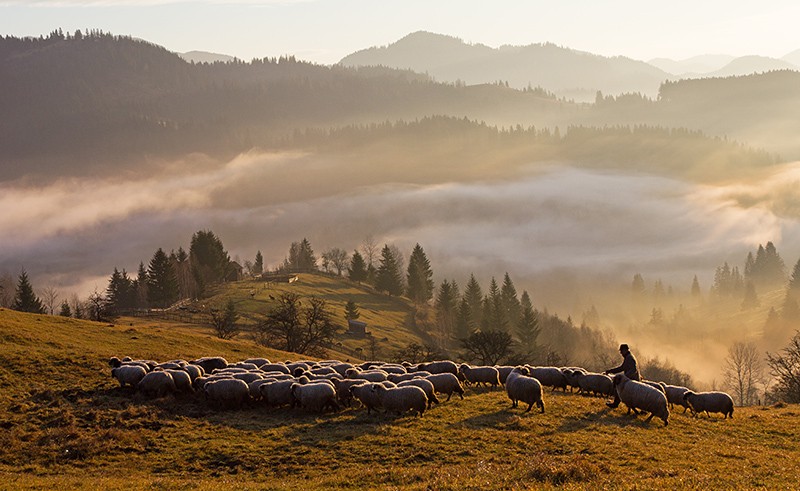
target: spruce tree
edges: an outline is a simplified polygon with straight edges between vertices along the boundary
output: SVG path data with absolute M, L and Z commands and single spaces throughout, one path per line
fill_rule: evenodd
M 455 324 L 455 336 L 459 339 L 464 339 L 470 336 L 475 329 L 471 314 L 471 308 L 465 296 L 463 296 L 458 305 Z
M 66 317 L 72 317 L 72 312 L 68 301 L 64 300 L 61 305 L 59 316 Z
M 356 250 L 351 257 L 350 266 L 348 270 L 348 278 L 353 281 L 360 282 L 367 280 L 368 274 L 366 262 L 361 254 Z
M 14 301 L 11 308 L 17 311 L 42 314 L 45 313 L 45 309 L 41 301 L 36 295 L 30 282 L 26 272 L 23 268 L 19 277 L 18 283 L 16 288 Z
M 225 280 L 230 259 L 220 239 L 211 230 L 201 230 L 192 235 L 189 253 L 193 276 L 198 286 L 199 294 L 202 295 L 208 286 Z
M 503 284 L 501 288 L 501 297 L 504 317 L 506 317 L 506 321 L 509 326 L 515 326 L 518 322 L 521 309 L 520 301 L 517 297 L 517 292 L 509 274 L 506 271 L 504 278 Z
M 433 294 L 434 284 L 432 278 L 433 274 L 430 265 L 430 263 L 422 247 L 417 243 L 410 256 L 407 271 L 407 294 L 410 299 L 417 304 L 425 304 L 433 298 Z
M 537 314 L 534 310 L 528 292 L 524 290 L 520 301 L 521 307 L 521 312 L 518 323 L 516 325 L 516 332 L 527 352 L 532 355 L 537 351 L 537 339 L 541 330 Z
M 436 310 L 436 321 L 441 333 L 447 336 L 453 333 L 454 330 L 459 298 L 458 293 L 458 288 L 455 281 L 451 282 L 445 279 L 442 282 L 438 290 L 434 306 Z
M 163 308 L 170 306 L 177 301 L 179 296 L 177 279 L 173 267 L 168 257 L 160 247 L 155 253 L 149 264 L 147 275 L 147 280 L 148 302 L 152 307 Z
M 741 306 L 743 310 L 751 309 L 759 306 L 760 303 L 758 299 L 755 287 L 752 281 L 748 281 L 745 288 L 745 292 L 743 301 Z
M 135 308 L 148 308 L 148 275 L 143 262 L 140 262 L 138 269 L 136 280 L 134 282 L 134 288 L 136 292 L 135 303 Z
M 255 256 L 255 259 L 253 265 L 253 273 L 256 275 L 261 275 L 263 272 L 263 258 L 262 254 L 260 250 L 258 250 Z
M 355 320 L 360 317 L 360 313 L 357 305 L 353 300 L 348 300 L 345 306 L 345 316 L 344 314 L 346 320 Z
M 380 291 L 385 292 L 393 296 L 400 296 L 403 292 L 402 278 L 398 263 L 393 253 L 388 245 L 385 245 L 381 252 L 380 264 L 376 274 L 376 288 Z
M 483 305 L 483 293 L 481 288 L 474 275 L 472 273 L 468 282 L 465 288 L 463 297 L 469 306 L 470 327 L 470 331 L 476 331 L 481 325 Z

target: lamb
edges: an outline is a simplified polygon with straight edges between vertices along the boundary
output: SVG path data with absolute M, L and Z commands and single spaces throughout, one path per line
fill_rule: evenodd
M 361 384 L 352 386 L 350 389 L 351 395 L 367 408 L 367 413 L 370 414 L 373 409 L 377 410 L 377 408 L 381 407 L 381 402 L 372 388 L 375 385 L 379 385 L 381 384 L 369 383 L 363 383 Z
M 162 397 L 176 392 L 177 390 L 174 380 L 171 374 L 165 371 L 155 371 L 147 373 L 137 384 L 137 388 L 143 395 L 148 396 Z
M 483 385 L 488 384 L 493 389 L 497 387 L 500 383 L 498 368 L 488 366 L 472 367 L 467 364 L 462 364 L 459 368 L 459 372 L 463 375 L 468 383 L 481 384 Z
M 668 426 L 669 413 L 666 396 L 656 388 L 644 383 L 630 379 L 622 373 L 618 373 L 613 377 L 613 382 L 621 401 L 627 405 L 631 410 L 641 409 L 651 413 L 645 422 L 649 422 L 655 415 L 664 421 L 664 425 Z
M 576 371 L 574 374 L 574 378 L 577 382 L 580 389 L 581 393 L 599 395 L 607 397 L 613 394 L 614 388 L 613 382 L 610 376 L 598 373 L 587 373 Z
M 691 390 L 685 387 L 670 385 L 665 385 L 665 391 L 669 405 L 672 410 L 675 404 L 679 405 L 684 407 L 684 414 L 689 407 L 689 403 L 685 401 L 683 397 L 686 392 Z
M 199 359 L 191 361 L 190 363 L 196 365 L 201 366 L 206 373 L 212 373 L 216 369 L 222 369 L 228 367 L 228 362 L 222 357 L 204 357 Z
M 684 393 L 683 398 L 690 406 L 696 416 L 704 411 L 709 418 L 711 412 L 724 414 L 726 420 L 729 415 L 732 419 L 734 410 L 734 404 L 730 395 L 724 392 L 701 392 L 697 393 L 689 390 Z
M 323 383 L 314 383 L 303 385 L 295 383 L 291 387 L 291 392 L 294 397 L 302 408 L 322 413 L 328 406 L 335 411 L 339 411 L 339 407 L 336 401 L 336 395 L 335 390 L 331 384 Z
M 535 367 L 527 366 L 531 376 L 535 378 L 544 386 L 552 387 L 553 392 L 557 388 L 562 388 L 566 393 L 567 381 L 565 375 L 558 367 Z
M 464 389 L 457 377 L 453 374 L 448 372 L 449 373 L 440 373 L 431 375 L 424 378 L 432 383 L 437 393 L 449 394 L 446 401 L 449 401 L 453 393 L 458 393 L 461 399 L 463 400 Z
M 419 387 L 411 386 L 388 388 L 380 384 L 373 384 L 371 388 L 384 408 L 386 412 L 390 411 L 395 412 L 399 415 L 405 412 L 412 410 L 416 411 L 419 417 L 423 416 L 424 412 L 428 405 L 428 399 L 424 390 Z
M 112 377 L 116 379 L 120 383 L 120 387 L 124 387 L 126 385 L 136 388 L 137 384 L 144 378 L 147 373 L 145 369 L 137 365 L 121 365 L 112 369 L 111 372 Z
M 520 401 L 530 404 L 524 412 L 529 412 L 535 403 L 540 409 L 541 413 L 545 413 L 545 409 L 542 396 L 542 385 L 537 379 L 529 376 L 529 370 L 524 367 L 518 367 L 511 372 L 508 377 L 505 385 L 507 393 L 512 402 L 512 408 L 518 407 L 518 402 Z
M 457 365 L 453 362 L 449 360 L 442 361 L 437 361 L 426 363 L 422 363 L 417 366 L 417 371 L 427 371 L 433 374 L 452 373 L 450 374 L 457 375 L 458 373 L 458 369 Z
M 425 393 L 428 399 L 428 409 L 430 409 L 433 403 L 439 404 L 439 400 L 435 394 L 435 389 L 432 383 L 428 380 L 422 378 L 413 379 L 404 381 L 397 384 L 398 387 L 409 386 L 415 386 L 421 388 Z
M 222 379 L 206 383 L 203 389 L 209 400 L 214 402 L 224 408 L 240 408 L 249 398 L 249 386 L 243 380 L 232 379 Z
M 282 380 L 260 385 L 259 390 L 262 398 L 267 405 L 279 407 L 281 406 L 288 405 L 293 408 L 296 406 L 296 400 L 292 394 L 291 387 L 295 384 L 295 380 Z

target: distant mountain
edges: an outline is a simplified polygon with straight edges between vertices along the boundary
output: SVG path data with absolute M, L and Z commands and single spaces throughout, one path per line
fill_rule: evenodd
M 468 44 L 454 37 L 419 31 L 409 35 L 388 46 L 371 48 L 352 53 L 341 60 L 340 64 L 346 66 L 383 66 L 406 69 L 428 74 L 440 81 L 454 82 L 461 81 L 467 84 L 491 83 L 500 80 L 506 81 L 514 88 L 541 87 L 560 96 L 573 97 L 577 100 L 593 100 L 597 90 L 611 95 L 626 92 L 638 92 L 649 95 L 655 95 L 661 82 L 670 77 L 668 73 L 644 62 L 622 57 L 605 57 L 549 44 L 535 44 L 524 46 L 504 46 L 493 48 L 480 44 Z
M 211 63 L 220 62 L 224 63 L 232 61 L 236 58 L 228 55 L 201 51 L 190 51 L 183 53 L 177 53 L 181 58 L 190 63 Z
M 704 74 L 704 76 L 721 77 L 739 76 L 778 70 L 800 70 L 798 66 L 784 60 L 759 56 L 743 56 L 735 59 L 720 69 L 716 71 Z
M 792 64 L 800 67 L 800 49 L 797 50 L 792 52 L 788 54 L 781 58 L 782 60 Z
M 696 56 L 682 60 L 675 60 L 664 58 L 658 58 L 647 61 L 648 63 L 666 72 L 677 76 L 687 74 L 700 74 L 707 73 L 719 70 L 736 58 L 732 56 L 723 54 L 709 54 Z

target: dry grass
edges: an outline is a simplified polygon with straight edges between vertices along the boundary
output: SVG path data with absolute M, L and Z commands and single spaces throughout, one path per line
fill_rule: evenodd
M 98 489 L 449 489 L 794 489 L 800 470 L 800 411 L 799 407 L 737 408 L 734 420 L 691 418 L 676 411 L 667 427 L 626 416 L 622 410 L 607 410 L 600 399 L 546 392 L 547 413 L 513 411 L 503 391 L 469 390 L 464 401 L 456 398 L 433 408 L 423 418 L 386 416 L 352 408 L 326 415 L 255 407 L 234 411 L 213 411 L 200 399 L 192 396 L 147 400 L 111 382 L 105 360 L 112 354 L 147 352 L 158 360 L 218 353 L 233 359 L 266 353 L 244 342 L 223 342 L 195 329 L 167 326 L 117 326 L 0 311 L 0 488 L 17 489 L 91 488 Z

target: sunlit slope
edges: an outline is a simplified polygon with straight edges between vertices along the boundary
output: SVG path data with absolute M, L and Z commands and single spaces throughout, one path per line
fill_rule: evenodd
M 464 401 L 457 398 L 434 407 L 420 419 L 408 416 L 399 418 L 352 409 L 325 415 L 259 407 L 230 411 L 212 411 L 199 396 L 146 400 L 118 387 L 108 376 L 105 353 L 141 351 L 164 359 L 213 352 L 229 356 L 270 353 L 238 342 L 222 342 L 181 327 L 170 327 L 115 326 L 0 311 L 0 363 L 2 391 L 0 402 L 0 488 L 197 489 L 368 489 L 520 489 L 524 488 L 599 489 L 666 489 L 780 489 L 793 487 L 799 472 L 800 412 L 796 406 L 736 409 L 733 420 L 695 419 L 674 410 L 669 426 L 625 416 L 623 409 L 608 411 L 601 399 L 545 392 L 546 414 L 512 409 L 503 391 L 468 390 Z
M 221 308 L 230 300 L 234 301 L 237 312 L 241 313 L 243 322 L 249 331 L 277 304 L 277 299 L 282 293 L 293 292 L 305 298 L 314 296 L 325 300 L 335 322 L 340 328 L 340 334 L 337 338 L 345 347 L 354 350 L 361 348 L 365 356 L 370 352 L 368 348 L 369 339 L 346 335 L 345 304 L 349 301 L 356 302 L 360 315 L 358 320 L 367 323 L 367 332 L 371 333 L 377 342 L 378 353 L 384 358 L 389 358 L 396 351 L 412 343 L 427 343 L 427 334 L 415 326 L 413 305 L 407 299 L 389 296 L 375 291 L 370 287 L 339 277 L 321 274 L 299 274 L 296 282 L 267 282 L 260 280 L 247 280 L 220 285 L 213 291 L 213 295 L 201 303 Z

